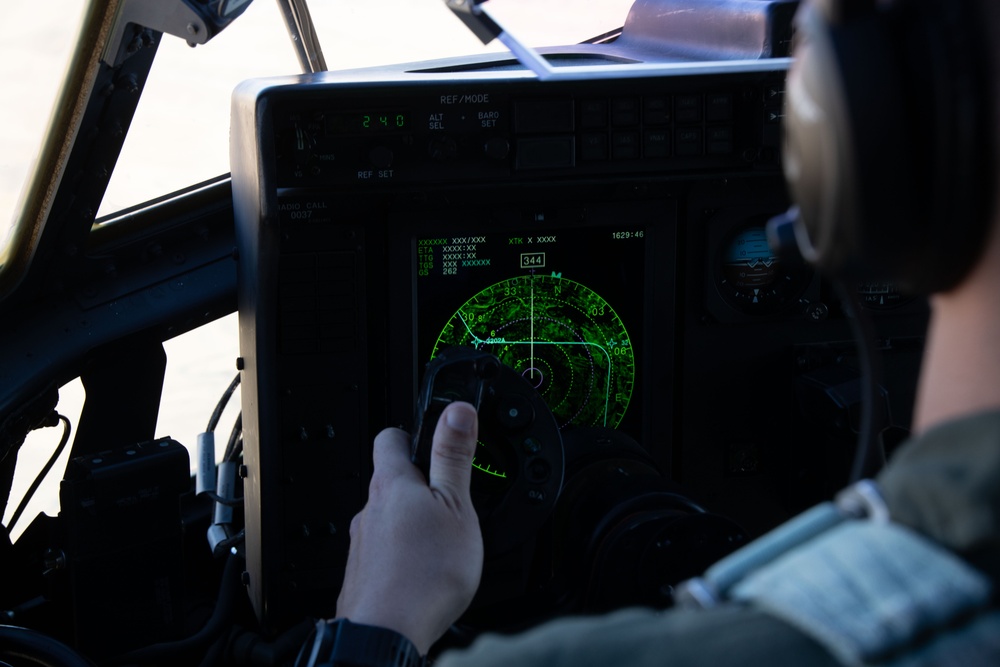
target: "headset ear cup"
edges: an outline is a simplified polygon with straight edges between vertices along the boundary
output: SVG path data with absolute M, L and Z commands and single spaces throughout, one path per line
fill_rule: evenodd
M 783 153 L 790 189 L 800 208 L 800 227 L 795 234 L 804 258 L 831 274 L 860 273 L 873 266 L 883 266 L 884 235 L 895 235 L 891 221 L 907 217 L 909 169 L 907 133 L 901 125 L 903 97 L 883 18 L 872 13 L 853 15 L 842 24 L 831 23 L 825 14 L 805 3 L 796 19 L 801 44 L 788 79 Z
M 907 291 L 926 293 L 952 287 L 972 267 L 988 228 L 991 206 L 993 133 L 986 77 L 975 73 L 984 69 L 984 56 L 977 50 L 978 26 L 969 25 L 968 0 L 914 0 L 879 4 L 816 0 L 803 2 L 796 17 L 797 43 L 786 89 L 783 158 L 789 188 L 799 210 L 794 234 L 803 257 L 830 275 L 846 278 L 892 279 Z
M 840 74 L 830 69 L 836 62 L 831 51 L 833 47 L 820 12 L 807 3 L 802 5 L 796 17 L 796 59 L 788 73 L 782 147 L 784 170 L 791 194 L 800 211 L 796 219 L 795 239 L 804 258 L 822 269 L 835 270 L 843 261 L 849 246 L 835 243 L 848 232 L 836 229 L 838 220 L 853 220 L 850 174 L 853 160 L 849 154 L 850 144 L 841 140 L 847 128 L 839 127 L 846 115 L 836 107 L 842 96 Z

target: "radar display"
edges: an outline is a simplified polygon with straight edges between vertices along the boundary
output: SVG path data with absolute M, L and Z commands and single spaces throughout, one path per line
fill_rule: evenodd
M 445 324 L 433 347 L 432 358 L 449 346 L 470 346 L 492 353 L 523 376 L 543 397 L 562 429 L 570 425 L 617 427 L 630 404 L 635 378 L 635 362 L 631 340 L 621 319 L 608 302 L 590 288 L 578 282 L 555 275 L 546 276 L 532 273 L 509 278 L 480 290 L 463 304 Z

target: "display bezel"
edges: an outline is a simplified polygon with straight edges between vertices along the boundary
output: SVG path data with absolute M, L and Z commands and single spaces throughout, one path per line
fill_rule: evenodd
M 655 419 L 672 400 L 673 384 L 670 380 L 674 363 L 674 289 L 677 213 L 673 200 L 643 199 L 557 205 L 517 204 L 485 212 L 478 208 L 433 208 L 389 215 L 389 238 L 393 240 L 388 257 L 391 312 L 408 316 L 395 318 L 390 326 L 388 360 L 394 378 L 388 389 L 391 418 L 405 428 L 410 422 L 419 379 L 431 355 L 436 334 L 468 299 L 504 276 L 530 275 L 515 264 L 471 275 L 421 276 L 420 239 L 483 236 L 473 230 L 485 230 L 505 241 L 518 233 L 557 236 L 558 251 L 545 257 L 549 274 L 564 265 L 563 278 L 586 285 L 602 296 L 622 320 L 632 343 L 635 370 L 631 401 L 618 427 L 642 444 L 667 473 L 671 466 L 671 426 L 668 420 Z M 597 267 L 595 256 L 619 248 L 614 260 Z M 500 255 L 520 257 L 521 250 L 537 252 L 537 246 L 524 245 Z M 568 262 L 559 254 L 577 252 L 577 260 Z M 406 234 L 392 231 L 405 224 Z

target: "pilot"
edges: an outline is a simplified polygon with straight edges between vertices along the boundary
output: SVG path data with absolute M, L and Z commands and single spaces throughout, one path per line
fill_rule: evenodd
M 945 246 L 957 235 L 968 237 L 958 251 L 930 248 L 912 282 L 930 294 L 931 318 L 915 408 L 913 435 L 872 483 L 861 484 L 762 539 L 765 550 L 731 556 L 685 587 L 687 603 L 665 611 L 629 609 L 598 617 L 561 619 L 516 636 L 483 636 L 466 650 L 446 652 L 436 663 L 442 667 L 469 665 L 677 665 L 1000 664 L 1000 618 L 994 584 L 1000 580 L 1000 218 L 996 196 L 1000 101 L 1000 4 L 992 0 L 906 0 L 868 5 L 917 7 L 927 23 L 913 40 L 896 37 L 896 45 L 955 30 L 924 65 L 948 58 L 957 69 L 931 74 L 959 91 L 934 112 L 966 114 L 947 121 L 942 132 L 974 133 L 963 148 L 960 138 L 941 142 L 941 150 L 956 152 L 956 163 L 919 166 L 943 171 L 944 176 L 965 170 L 975 190 L 960 197 L 982 203 L 959 211 L 976 220 L 968 232 L 962 220 L 936 221 Z M 472 601 L 481 573 L 484 546 L 469 491 L 478 415 L 468 404 L 454 403 L 445 410 L 437 426 L 428 480 L 409 461 L 409 437 L 401 430 L 387 429 L 376 438 L 369 502 L 352 522 L 350 553 L 335 620 L 321 624 L 300 657 L 301 664 L 416 665 Z M 847 203 L 851 188 L 840 186 L 832 198 L 810 191 L 819 182 L 833 182 L 829 154 L 807 155 L 841 145 L 836 133 L 852 131 L 836 109 L 811 96 L 833 83 L 810 80 L 832 70 L 824 50 L 851 49 L 851 43 L 829 37 L 865 3 L 816 0 L 800 8 L 797 58 L 788 79 L 789 97 L 799 94 L 799 118 L 786 118 L 786 132 L 805 125 L 804 146 L 786 148 L 785 165 L 793 197 L 801 206 L 800 219 L 850 211 L 871 226 L 860 212 L 885 204 L 893 184 Z M 960 61 L 981 27 L 993 36 L 980 43 L 989 57 L 970 64 Z M 874 180 L 892 178 L 865 163 L 839 165 L 841 176 L 857 171 Z M 960 90 L 969 65 L 986 71 L 973 93 Z M 916 104 L 902 104 L 900 113 L 919 113 L 936 93 L 929 88 Z M 811 158 L 826 177 L 811 180 L 801 172 Z M 845 237 L 866 232 L 820 231 L 817 237 Z M 932 127 L 925 127 L 925 151 L 935 152 Z M 921 207 L 926 192 L 911 185 L 910 197 Z M 874 69 L 870 58 L 860 57 L 864 74 Z M 813 255 L 832 254 L 805 241 Z M 926 282 L 940 263 L 945 274 Z M 967 127 L 977 113 L 980 125 Z M 979 101 L 960 97 L 979 93 Z M 908 126 L 901 116 L 892 124 Z

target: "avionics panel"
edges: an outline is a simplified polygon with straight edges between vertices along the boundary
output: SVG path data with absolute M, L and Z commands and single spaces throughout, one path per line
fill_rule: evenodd
M 762 160 L 775 164 L 783 85 L 781 77 L 754 71 L 755 85 L 747 86 L 746 75 L 689 76 L 699 69 L 674 67 L 674 80 L 650 77 L 638 88 L 630 78 L 609 77 L 596 89 L 585 80 L 541 83 L 521 80 L 464 79 L 450 81 L 444 86 L 413 75 L 414 80 L 377 86 L 370 83 L 338 89 L 335 99 L 316 97 L 315 89 L 290 102 L 276 101 L 273 122 L 275 185 L 279 188 L 385 188 L 411 184 L 479 182 L 570 175 L 576 178 L 590 175 L 687 173 L 715 169 L 743 169 Z M 774 69 L 774 62 L 755 67 Z
M 673 460 L 676 283 L 684 265 L 680 221 L 691 192 L 708 182 L 745 181 L 745 187 L 779 193 L 778 120 L 785 60 L 725 65 L 593 68 L 546 83 L 515 73 L 440 75 L 343 74 L 244 84 L 234 96 L 232 165 L 239 259 L 248 586 L 256 611 L 268 627 L 278 627 L 300 614 L 332 615 L 347 553 L 349 522 L 366 500 L 372 438 L 385 425 L 409 426 L 421 370 L 446 345 L 474 345 L 497 355 L 537 388 L 563 428 L 614 427 L 634 437 L 665 470 Z M 481 460 L 480 476 L 503 471 Z

